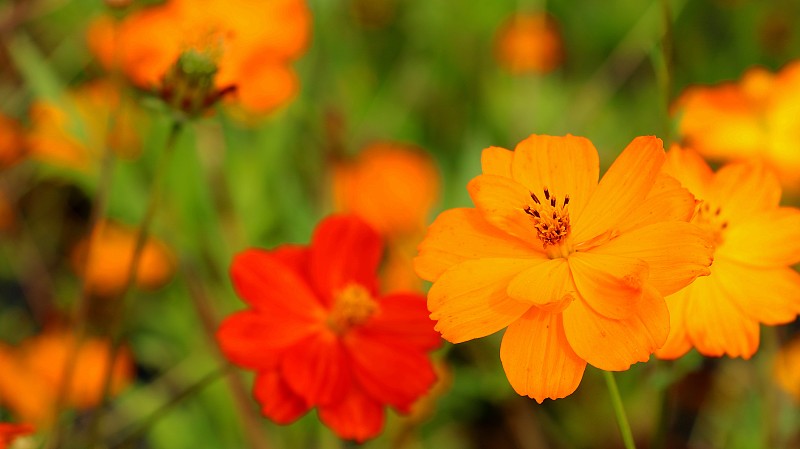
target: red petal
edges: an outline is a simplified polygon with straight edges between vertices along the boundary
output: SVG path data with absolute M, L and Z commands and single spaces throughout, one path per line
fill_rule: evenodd
M 434 329 L 434 321 L 430 319 L 426 298 L 422 295 L 410 293 L 400 293 L 389 295 L 379 300 L 380 307 L 378 312 L 366 323 L 358 329 L 358 333 L 373 335 L 378 338 L 388 339 L 409 344 L 420 350 L 431 350 L 437 348 L 441 343 L 441 337 Z
M 279 260 L 298 274 L 304 279 L 310 279 L 309 270 L 310 254 L 311 252 L 309 247 L 304 245 L 290 244 L 284 244 L 275 248 L 270 252 L 272 256 Z
M 311 404 L 324 405 L 331 404 L 341 400 L 351 381 L 351 377 L 345 352 L 339 338 L 331 332 L 321 332 L 300 342 L 286 351 L 283 356 L 281 363 L 281 372 L 291 389 Z
M 312 238 L 310 268 L 313 281 L 322 298 L 327 304 L 331 303 L 334 294 L 349 284 L 354 283 L 362 285 L 374 293 L 377 291 L 377 269 L 381 259 L 383 246 L 380 236 L 362 220 L 355 216 L 336 215 L 323 220 L 317 227 Z
M 255 397 L 261 405 L 261 410 L 263 414 L 274 421 L 279 424 L 288 424 L 294 421 L 306 413 L 310 407 L 301 397 L 293 392 L 279 374 L 277 370 L 258 372 L 255 380 L 253 392 Z
M 360 443 L 378 435 L 382 429 L 384 420 L 384 413 L 382 405 L 371 398 L 357 387 L 353 386 L 343 400 L 335 404 L 319 407 L 318 412 L 320 420 L 334 431 L 341 439 L 354 440 Z

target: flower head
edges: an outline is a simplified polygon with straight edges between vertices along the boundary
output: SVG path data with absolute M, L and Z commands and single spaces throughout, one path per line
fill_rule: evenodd
M 509 18 L 498 30 L 495 40 L 495 57 L 500 64 L 509 71 L 516 74 L 527 73 L 546 73 L 550 72 L 559 66 L 563 59 L 563 51 L 561 37 L 555 19 L 544 13 L 520 13 Z
M 587 139 L 573 136 L 559 137 L 533 135 L 519 143 L 514 151 L 493 147 L 482 151 L 483 174 L 470 181 L 468 189 L 476 208 L 449 209 L 437 217 L 420 246 L 416 266 L 418 275 L 434 283 L 428 295 L 428 306 L 444 338 L 455 343 L 485 336 L 507 327 L 499 353 L 510 384 L 519 393 L 540 401 L 568 396 L 577 388 L 587 363 L 605 370 L 624 370 L 637 361 L 644 361 L 665 342 L 669 329 L 669 318 L 663 295 L 673 293 L 707 272 L 711 259 L 711 246 L 700 229 L 686 222 L 693 210 L 696 200 L 674 180 L 660 173 L 665 155 L 659 138 L 638 137 L 625 149 L 598 184 L 599 161 L 597 151 Z
M 22 424 L 6 423 L 0 422 L 0 449 L 7 449 L 17 438 L 31 434 L 35 431 L 34 427 L 28 424 Z
M 384 406 L 389 405 L 404 413 L 433 385 L 436 378 L 427 352 L 438 346 L 440 340 L 427 315 L 424 296 L 414 294 L 379 295 L 376 271 L 381 258 L 382 244 L 377 233 L 355 216 L 333 216 L 322 221 L 315 230 L 310 246 L 285 245 L 270 251 L 251 249 L 238 254 L 231 265 L 232 280 L 238 294 L 251 307 L 226 318 L 216 335 L 222 350 L 233 363 L 257 371 L 254 392 L 264 415 L 281 424 L 292 422 L 316 406 L 320 419 L 342 438 L 363 441 L 378 434 L 383 426 Z
M 800 338 L 796 337 L 781 348 L 776 357 L 773 371 L 775 380 L 782 389 L 791 395 L 796 402 L 800 404 Z
M 714 173 L 699 155 L 690 150 L 674 147 L 668 153 L 665 171 L 673 176 L 700 200 L 692 219 L 714 243 L 714 263 L 708 276 L 697 280 L 689 286 L 666 299 L 672 320 L 669 340 L 657 355 L 663 358 L 678 358 L 694 346 L 703 355 L 750 358 L 759 347 L 759 323 L 774 325 L 793 321 L 800 310 L 800 275 L 788 266 L 800 261 L 800 209 L 779 206 L 781 190 L 776 176 L 760 163 L 738 162 L 729 164 Z

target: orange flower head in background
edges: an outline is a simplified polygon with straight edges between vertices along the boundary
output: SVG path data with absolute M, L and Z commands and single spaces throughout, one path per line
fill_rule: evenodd
M 125 289 L 129 274 L 137 235 L 137 230 L 114 222 L 105 221 L 100 223 L 92 234 L 77 243 L 71 254 L 71 263 L 74 270 L 79 276 L 84 277 L 89 291 L 98 296 L 111 297 L 121 293 Z M 155 289 L 166 283 L 171 277 L 175 270 L 174 256 L 164 244 L 150 237 L 143 248 L 138 269 L 136 274 L 135 285 L 144 289 Z M 88 248 L 92 249 L 87 257 Z
M 109 144 L 118 156 L 128 158 L 138 156 L 141 149 L 140 135 L 144 124 L 144 116 L 132 101 L 126 98 L 108 80 L 100 80 L 86 84 L 68 92 L 59 104 L 41 100 L 31 106 L 31 129 L 27 136 L 27 142 L 31 157 L 53 164 L 81 171 L 90 171 L 98 169 L 105 146 Z M 108 131 L 109 117 L 111 113 L 115 114 L 112 130 Z
M 660 172 L 665 159 L 661 139 L 641 136 L 630 143 L 598 183 L 599 165 L 598 152 L 588 139 L 573 136 L 559 137 L 533 135 L 519 143 L 513 151 L 491 146 L 482 153 L 483 174 L 473 179 L 467 187 L 476 207 L 446 210 L 432 223 L 415 260 L 418 275 L 434 283 L 428 294 L 428 306 L 438 331 L 450 342 L 458 343 L 492 334 L 506 327 L 499 354 L 508 379 L 515 392 L 538 400 L 562 398 L 576 391 L 587 363 L 604 370 L 626 370 L 634 362 L 644 361 L 665 342 L 669 331 L 669 317 L 664 298 L 708 272 L 713 248 L 702 230 L 689 222 L 696 200 L 673 179 Z
M 120 70 L 141 88 L 163 92 L 171 87 L 163 85 L 169 73 L 181 56 L 189 53 L 206 56 L 215 67 L 213 83 L 216 93 L 232 92 L 228 96 L 245 110 L 254 113 L 266 113 L 288 102 L 298 91 L 298 79 L 290 64 L 306 50 L 310 33 L 310 11 L 303 0 L 169 0 L 162 4 L 137 11 L 117 23 L 109 17 L 103 17 L 94 22 L 88 32 L 89 46 L 107 68 Z
M 35 433 L 34 427 L 28 424 L 22 424 L 6 423 L 0 422 L 0 449 L 7 449 L 17 438 Z
M 684 289 L 666 298 L 671 318 L 671 331 L 668 341 L 658 353 L 658 357 L 670 359 L 680 357 L 693 347 L 706 356 L 752 357 L 759 345 L 759 323 L 774 325 L 793 321 L 800 310 L 800 275 L 789 266 L 800 261 L 800 209 L 780 206 L 781 188 L 775 175 L 758 162 L 738 162 L 727 164 L 715 173 L 696 152 L 674 146 L 668 153 L 665 171 L 674 177 L 700 200 L 692 221 L 703 229 L 714 244 L 714 262 L 707 277 L 700 278 Z
M 563 49 L 562 40 L 557 24 L 553 18 L 545 13 L 519 13 L 509 18 L 499 29 L 495 38 L 495 57 L 499 64 L 513 74 L 535 73 L 544 74 L 552 71 L 562 64 L 563 58 Z
M 800 193 L 800 152 L 797 148 L 797 143 L 800 139 L 800 60 L 787 65 L 775 75 L 762 68 L 753 68 L 747 71 L 738 83 L 730 82 L 711 87 L 699 86 L 689 88 L 675 101 L 674 110 L 680 117 L 678 131 L 687 147 L 693 148 L 705 157 L 716 160 L 733 160 L 745 158 L 759 158 L 777 173 L 784 188 L 793 193 Z
M 333 173 L 333 194 L 337 210 L 358 215 L 387 239 L 387 254 L 383 274 L 383 287 L 389 291 L 407 290 L 412 291 L 421 289 L 421 282 L 414 272 L 412 260 L 416 252 L 416 246 L 424 234 L 431 210 L 438 200 L 441 184 L 440 176 L 433 159 L 419 148 L 409 145 L 387 142 L 381 142 L 366 146 L 355 160 L 336 164 Z
M 774 378 L 779 387 L 789 394 L 796 402 L 800 404 L 800 338 L 796 337 L 780 349 L 775 359 L 773 370 Z
M 261 404 L 264 415 L 281 424 L 293 422 L 313 407 L 317 408 L 319 418 L 341 438 L 362 441 L 376 436 L 383 427 L 385 406 L 390 406 L 402 413 L 408 413 L 415 401 L 430 389 L 436 378 L 428 352 L 439 346 L 440 338 L 433 329 L 422 295 L 403 293 L 379 295 L 376 273 L 382 254 L 382 243 L 378 234 L 356 216 L 331 216 L 318 224 L 309 246 L 285 245 L 272 250 L 249 249 L 236 256 L 231 267 L 231 275 L 236 292 L 251 307 L 225 318 L 216 337 L 227 358 L 238 365 L 256 372 L 254 395 Z
M 78 346 L 78 339 L 69 332 L 52 330 L 25 340 L 19 347 L 0 346 L 0 395 L 0 405 L 8 408 L 21 420 L 43 426 L 51 425 L 59 395 L 65 378 L 68 357 L 75 356 L 74 367 L 66 397 L 67 405 L 80 409 L 86 409 L 99 404 L 102 399 L 104 379 L 109 364 L 110 344 L 106 340 L 88 339 Z M 117 394 L 130 382 L 133 372 L 132 362 L 128 351 L 121 351 L 113 370 L 111 387 L 112 394 Z
M 0 169 L 8 167 L 20 160 L 24 154 L 25 148 L 24 134 L 21 126 L 18 121 L 4 115 L 0 114 Z

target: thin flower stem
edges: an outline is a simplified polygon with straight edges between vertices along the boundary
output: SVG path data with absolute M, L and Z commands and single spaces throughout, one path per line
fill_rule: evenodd
M 663 23 L 664 31 L 661 40 L 662 71 L 660 84 L 664 105 L 664 133 L 663 137 L 665 142 L 669 142 L 671 135 L 671 124 L 670 120 L 669 107 L 672 100 L 673 54 L 673 35 L 672 16 L 670 0 L 661 0 Z
M 603 371 L 606 382 L 612 402 L 612 403 L 625 448 L 628 449 L 636 449 L 631 430 L 623 405 L 621 397 L 615 380 L 612 373 L 609 371 Z

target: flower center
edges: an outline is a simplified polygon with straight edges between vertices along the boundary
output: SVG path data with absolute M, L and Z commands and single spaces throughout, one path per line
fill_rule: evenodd
M 566 195 L 560 204 L 555 195 L 551 194 L 547 187 L 543 187 L 544 201 L 542 201 L 533 193 L 529 194 L 534 202 L 533 206 L 525 206 L 524 212 L 532 218 L 534 228 L 536 229 L 538 237 L 542 243 L 545 250 L 550 246 L 556 246 L 566 239 L 571 228 L 568 206 L 570 199 L 569 194 Z
M 720 245 L 723 241 L 723 234 L 728 226 L 728 221 L 722 218 L 721 214 L 722 210 L 721 207 L 714 207 L 705 201 L 699 205 L 691 221 L 711 234 L 713 238 L 715 245 Z
M 335 302 L 328 319 L 328 326 L 335 332 L 339 334 L 343 333 L 355 326 L 362 324 L 366 321 L 377 311 L 379 307 L 378 303 L 374 300 L 368 290 L 359 284 L 351 283 L 335 294 Z

